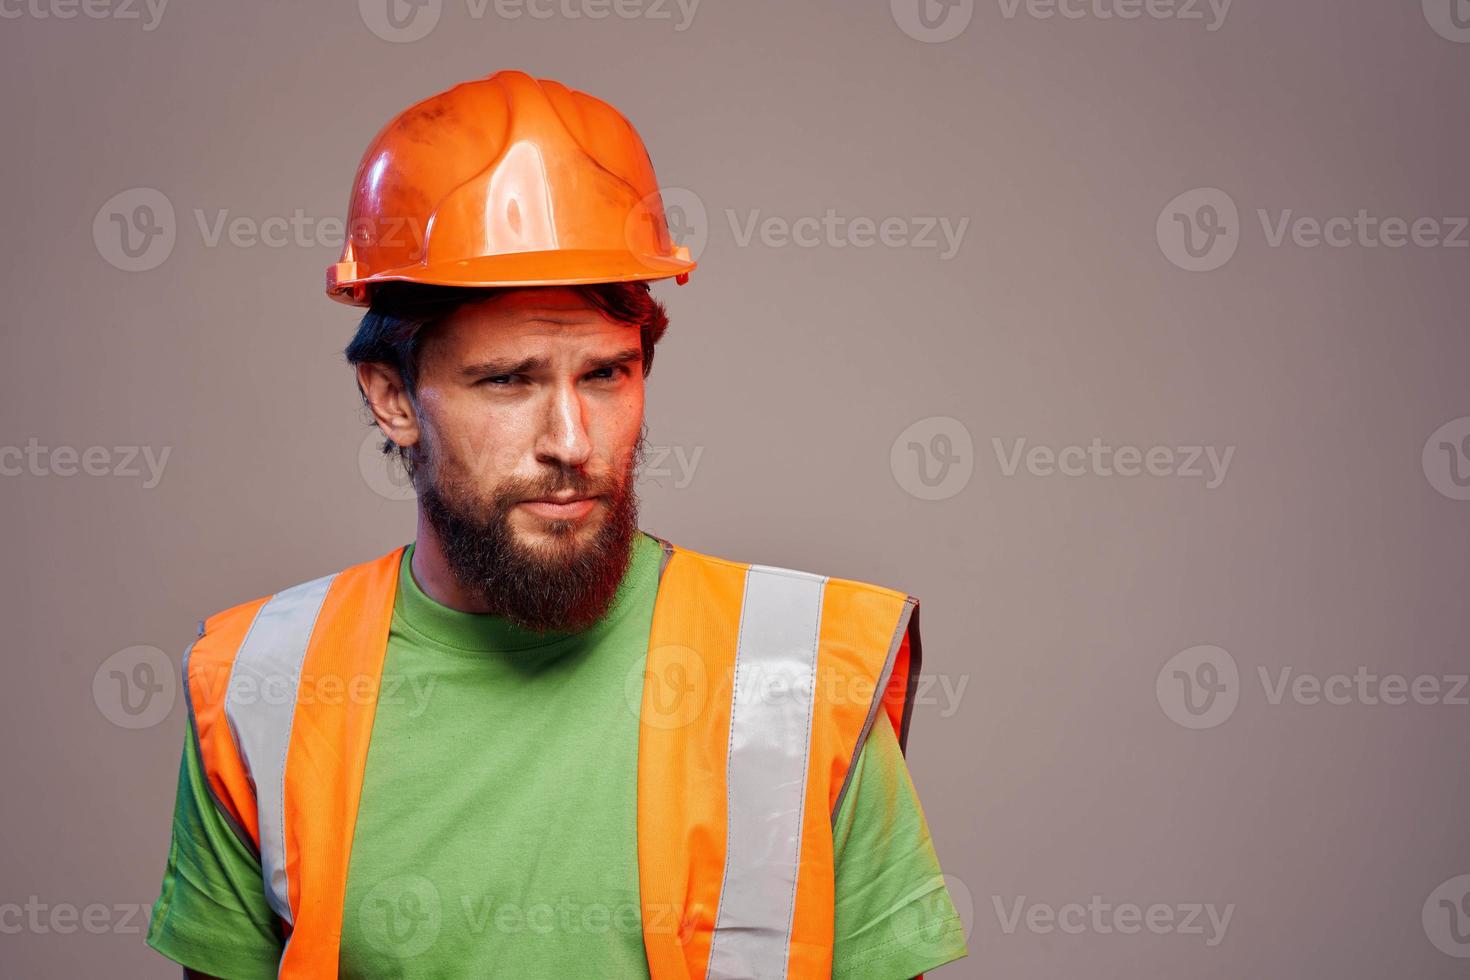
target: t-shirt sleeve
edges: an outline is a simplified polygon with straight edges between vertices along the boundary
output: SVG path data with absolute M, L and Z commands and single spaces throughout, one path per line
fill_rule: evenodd
M 279 923 L 266 898 L 259 859 L 237 835 L 211 795 L 202 769 L 193 724 L 187 723 L 168 858 L 160 896 L 153 904 L 146 941 L 151 947 L 182 966 L 227 980 L 274 980 L 285 943 Z
M 905 980 L 967 955 L 965 927 L 949 895 L 919 800 L 892 727 L 880 714 L 860 752 L 834 825 L 835 889 L 833 980 Z

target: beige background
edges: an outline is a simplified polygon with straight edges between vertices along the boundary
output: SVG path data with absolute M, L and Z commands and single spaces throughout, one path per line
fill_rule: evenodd
M 359 153 L 390 114 L 457 81 L 513 66 L 590 91 L 623 109 L 639 128 L 703 263 L 687 287 L 660 286 L 674 320 L 650 381 L 650 442 L 668 453 L 642 480 L 643 527 L 701 551 L 890 584 L 921 597 L 929 697 L 914 720 L 909 759 L 951 888 L 972 922 L 971 957 L 937 977 L 1457 977 L 1470 968 L 1447 914 L 1470 880 L 1470 708 L 1444 698 L 1470 668 L 1465 470 L 1467 257 L 1470 31 L 1456 28 L 1447 0 L 1239 0 L 1228 9 L 1091 0 L 1071 18 L 1003 0 L 929 9 L 951 40 L 923 41 L 913 0 L 809 3 L 703 0 L 687 22 L 674 4 L 624 0 L 633 17 L 590 18 L 597 0 L 559 0 L 548 19 L 428 0 L 434 28 L 416 42 L 386 41 L 381 2 L 206 4 L 73 8 L 58 0 L 3 5 L 4 358 L 0 361 L 6 557 L 0 612 L 9 631 L 0 696 L 0 973 L 7 977 L 174 976 L 127 909 L 155 898 L 166 856 L 184 710 L 165 689 L 130 716 L 111 671 L 142 682 L 154 646 L 175 670 L 198 617 L 383 552 L 411 535 L 413 506 L 359 467 L 364 425 L 340 351 L 356 319 L 322 295 L 322 277 Z M 1013 446 L 1086 447 L 1095 437 L 1110 446 L 1234 448 L 1224 478 L 1006 468 Z M 1109 904 L 1234 906 L 1226 933 L 1079 931 L 1005 925 L 1019 899 L 1037 915 L 1094 897 Z M 1288 674 L 1438 677 L 1437 703 L 1319 703 L 1269 690 Z M 1340 247 L 1270 241 L 1284 211 L 1322 221 L 1362 211 L 1421 223 L 1420 243 L 1388 248 L 1355 229 Z M 141 217 L 139 187 L 173 208 L 173 245 L 153 269 L 128 272 L 112 216 Z M 1191 729 L 1175 667 L 1194 679 L 1204 655 L 1227 668 L 1208 727 Z M 747 222 L 822 216 L 842 219 L 832 241 L 799 248 L 769 230 L 741 243 Z M 257 224 L 301 213 L 301 241 L 207 235 L 221 213 Z M 1190 272 L 1180 230 L 1227 197 L 1214 249 Z M 64 917 L 13 929 L 27 901 L 50 910 L 102 905 L 91 932 Z M 937 218 L 968 223 L 955 255 L 922 230 Z M 169 453 L 158 481 L 117 447 Z M 868 244 L 853 219 L 890 219 L 888 244 Z M 93 452 L 88 476 L 61 447 Z

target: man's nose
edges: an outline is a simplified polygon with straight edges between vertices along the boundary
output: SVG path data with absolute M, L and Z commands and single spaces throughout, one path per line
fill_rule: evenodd
M 584 467 L 592 455 L 592 446 L 585 419 L 585 407 L 574 383 L 566 383 L 556 387 L 549 397 L 542 429 L 537 442 L 537 456 L 539 461 L 572 468 Z

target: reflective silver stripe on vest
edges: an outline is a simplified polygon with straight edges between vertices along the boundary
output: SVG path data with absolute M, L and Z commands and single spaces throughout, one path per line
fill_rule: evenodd
M 283 590 L 261 607 L 234 659 L 225 701 L 225 714 L 243 762 L 255 788 L 262 869 L 268 899 L 273 909 L 287 922 L 292 922 L 285 866 L 284 795 L 285 764 L 301 672 L 313 627 L 335 574 Z
M 747 573 L 737 646 L 727 770 L 727 831 L 725 868 L 707 972 L 709 980 L 785 978 L 795 906 L 823 594 L 825 576 L 754 564 Z

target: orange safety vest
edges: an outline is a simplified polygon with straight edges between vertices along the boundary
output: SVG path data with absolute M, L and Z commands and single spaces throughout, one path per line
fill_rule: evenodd
M 712 557 L 660 540 L 663 549 L 646 661 L 629 688 L 640 709 L 637 784 L 637 859 L 643 939 L 652 979 L 830 977 L 833 945 L 834 863 L 831 828 L 858 752 L 880 712 L 905 747 L 921 656 L 916 597 L 873 584 Z M 385 556 L 212 615 L 183 659 L 186 696 L 211 794 L 238 834 L 260 858 L 265 891 L 287 937 L 278 976 L 319 980 L 337 976 L 348 866 L 403 547 Z

